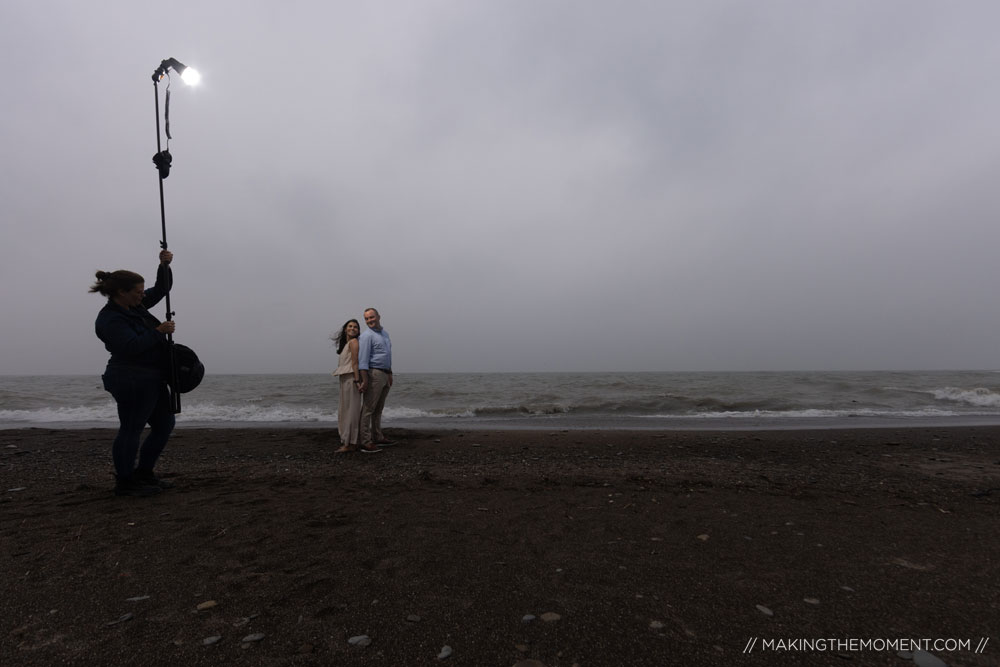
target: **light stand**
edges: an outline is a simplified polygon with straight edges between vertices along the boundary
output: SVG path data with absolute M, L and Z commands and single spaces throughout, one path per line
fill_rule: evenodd
M 168 177 L 172 160 L 169 150 L 161 150 L 158 82 L 172 70 L 178 73 L 186 82 L 193 84 L 197 82 L 198 76 L 196 71 L 182 64 L 174 58 L 169 58 L 162 61 L 152 76 L 156 117 L 156 131 L 157 151 L 152 160 L 159 173 L 159 194 L 162 238 L 160 244 L 163 250 L 168 249 L 166 230 L 163 181 Z M 170 364 L 171 408 L 174 414 L 181 413 L 180 394 L 178 390 L 177 372 L 172 334 L 167 334 Z M 169 84 L 166 93 L 165 111 L 164 115 L 168 144 L 171 137 L 169 127 Z M 174 313 L 171 308 L 169 289 L 165 296 L 166 304 L 166 320 L 170 321 Z

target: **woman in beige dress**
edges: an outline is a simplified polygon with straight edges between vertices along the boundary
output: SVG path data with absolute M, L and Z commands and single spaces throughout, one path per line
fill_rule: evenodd
M 360 326 L 358 320 L 352 319 L 346 322 L 339 333 L 334 337 L 338 354 L 338 366 L 333 374 L 339 378 L 339 394 L 338 425 L 341 447 L 335 451 L 341 453 L 355 451 L 381 451 L 374 447 L 368 449 L 360 447 L 360 420 L 362 404 L 362 395 L 360 389 L 360 374 L 358 368 L 358 338 L 360 334 Z

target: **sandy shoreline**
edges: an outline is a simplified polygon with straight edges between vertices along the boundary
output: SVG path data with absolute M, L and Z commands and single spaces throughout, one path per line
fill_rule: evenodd
M 931 651 L 951 665 L 990 665 L 999 663 L 997 576 L 1000 565 L 1000 427 L 923 427 L 800 431 L 390 431 L 400 444 L 377 455 L 334 456 L 331 431 L 323 429 L 178 429 L 160 465 L 177 487 L 153 500 L 112 497 L 108 430 L 0 430 L 0 528 L 3 534 L 0 651 L 3 664 L 510 665 L 529 659 L 544 665 L 910 665 L 893 650 L 764 651 L 764 639 L 969 639 L 972 648 Z M 368 646 L 349 645 L 349 638 L 364 635 L 372 640 Z M 442 661 L 437 657 L 446 644 L 453 653 Z M 756 651 L 743 653 L 755 637 Z

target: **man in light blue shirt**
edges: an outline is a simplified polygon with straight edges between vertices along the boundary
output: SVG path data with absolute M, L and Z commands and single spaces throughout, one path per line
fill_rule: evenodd
M 381 428 L 381 417 L 386 397 L 393 383 L 392 366 L 391 343 L 388 333 L 382 328 L 378 311 L 372 307 L 364 310 L 364 319 L 368 329 L 359 336 L 358 367 L 361 378 L 360 389 L 363 393 L 363 401 L 360 432 L 361 451 L 371 451 L 374 445 L 393 445 L 384 435 Z

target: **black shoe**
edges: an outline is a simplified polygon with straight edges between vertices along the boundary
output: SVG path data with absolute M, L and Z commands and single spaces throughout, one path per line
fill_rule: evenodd
M 166 489 L 173 488 L 174 484 L 155 475 L 152 470 L 136 469 L 133 474 L 132 479 L 149 486 L 157 487 L 160 489 Z
M 159 494 L 162 491 L 160 487 L 149 484 L 134 478 L 124 480 L 120 479 L 116 482 L 114 492 L 116 496 L 148 497 Z

